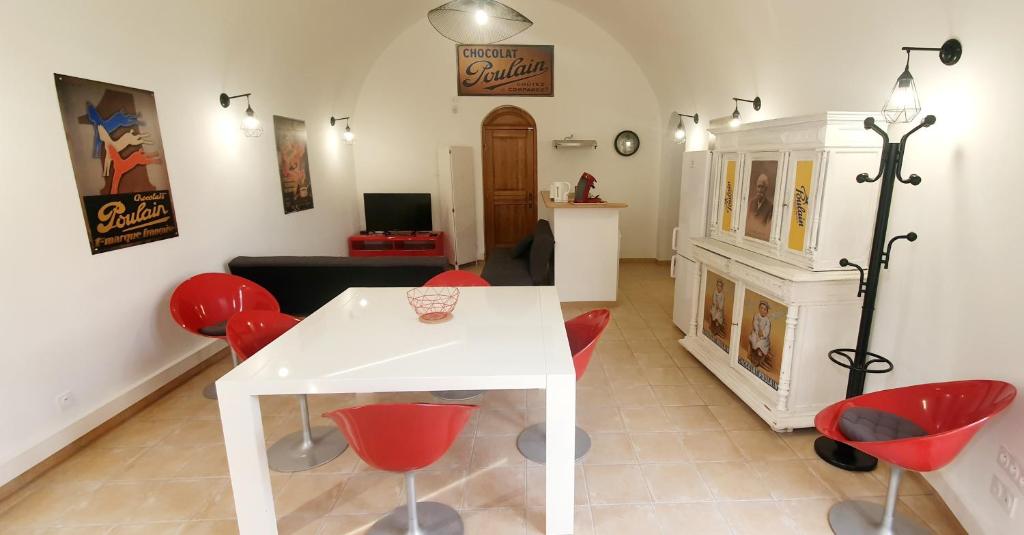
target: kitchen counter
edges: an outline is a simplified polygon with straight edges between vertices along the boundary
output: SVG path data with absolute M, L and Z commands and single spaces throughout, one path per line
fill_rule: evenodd
M 617 297 L 620 239 L 619 228 L 619 212 L 629 206 L 625 203 L 613 202 L 593 203 L 552 202 L 548 191 L 542 191 L 541 196 L 546 207 L 552 210 L 552 228 L 555 240 L 555 285 L 562 302 L 587 301 L 616 301 Z

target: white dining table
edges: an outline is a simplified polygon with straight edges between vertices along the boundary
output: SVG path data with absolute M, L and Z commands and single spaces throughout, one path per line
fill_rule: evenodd
M 546 534 L 569 534 L 573 532 L 574 496 L 575 374 L 557 291 L 553 286 L 460 288 L 460 297 L 451 319 L 433 325 L 419 321 L 406 299 L 407 288 L 349 288 L 216 382 L 222 425 L 239 530 L 242 535 L 277 534 L 277 524 L 258 395 L 276 395 L 463 390 L 545 389 L 547 433 L 546 450 Z

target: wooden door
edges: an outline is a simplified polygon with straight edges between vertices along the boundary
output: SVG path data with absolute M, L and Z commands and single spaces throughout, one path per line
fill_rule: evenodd
M 495 247 L 511 247 L 533 230 L 537 219 L 536 196 L 537 192 L 536 132 L 534 119 L 522 109 L 512 106 L 502 106 L 492 111 L 484 120 L 482 127 L 483 187 L 484 202 L 485 246 L 488 256 Z

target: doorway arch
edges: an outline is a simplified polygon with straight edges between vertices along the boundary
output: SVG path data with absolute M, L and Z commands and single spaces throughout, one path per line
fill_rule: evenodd
M 495 247 L 511 247 L 533 230 L 537 219 L 537 153 L 535 120 L 528 112 L 516 106 L 507 105 L 495 108 L 484 118 L 481 128 L 485 246 L 487 257 Z

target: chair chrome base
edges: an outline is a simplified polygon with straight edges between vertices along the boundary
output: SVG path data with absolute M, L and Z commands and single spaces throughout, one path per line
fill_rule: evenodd
M 416 502 L 416 513 L 419 527 L 418 531 L 409 531 L 409 521 L 408 506 L 402 506 L 395 509 L 386 516 L 378 520 L 368 531 L 368 535 L 405 535 L 409 534 L 422 535 L 463 535 L 464 531 L 463 521 L 456 510 L 445 504 L 434 502 Z
M 464 401 L 478 397 L 485 392 L 482 390 L 454 390 L 452 391 L 435 391 L 430 393 L 435 397 L 447 401 Z
M 866 535 L 870 534 L 887 535 L 931 535 L 932 531 L 912 520 L 897 513 L 892 518 L 891 528 L 887 529 L 882 526 L 885 509 L 882 505 L 863 501 L 847 500 L 834 505 L 829 512 L 829 523 L 835 535 Z
M 524 457 L 539 464 L 546 464 L 546 423 L 540 423 L 529 427 L 520 433 L 517 439 L 517 448 Z M 579 461 L 588 453 L 591 447 L 591 439 L 587 432 L 577 426 L 575 430 L 575 460 Z
M 202 395 L 207 399 L 214 400 L 218 400 L 216 387 L 215 383 L 211 383 L 203 388 Z
M 308 470 L 327 463 L 336 458 L 347 449 L 348 443 L 337 427 L 318 426 L 310 429 L 311 442 L 306 444 L 304 431 L 300 430 L 285 436 L 273 444 L 267 451 L 268 464 L 271 470 L 288 473 Z

